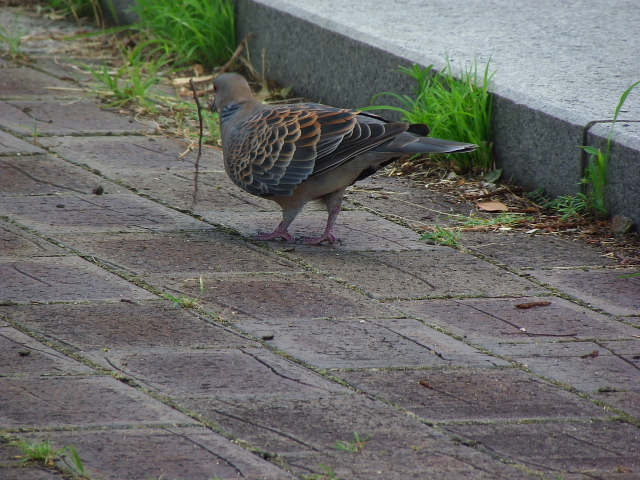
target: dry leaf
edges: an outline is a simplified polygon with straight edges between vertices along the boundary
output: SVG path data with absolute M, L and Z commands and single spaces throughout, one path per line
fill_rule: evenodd
M 184 85 L 188 85 L 191 79 L 196 83 L 200 83 L 210 81 L 216 77 L 213 75 L 205 75 L 207 76 L 189 77 L 185 77 L 177 78 L 172 80 L 172 84 L 176 86 Z
M 193 69 L 196 76 L 202 76 L 205 72 L 205 71 L 204 67 L 200 64 L 195 64 L 194 66 L 193 64 Z
M 489 201 L 487 202 L 479 202 L 476 204 L 479 209 L 484 210 L 490 212 L 506 212 L 510 210 L 504 203 L 496 201 Z
M 581 355 L 581 358 L 594 358 L 598 356 L 599 354 L 599 350 L 595 350 L 590 353 L 583 355 Z
M 538 302 L 533 302 L 518 304 L 515 305 L 516 308 L 523 309 L 527 309 L 535 307 L 543 306 L 547 306 L 551 304 L 551 302 L 549 301 L 536 301 Z

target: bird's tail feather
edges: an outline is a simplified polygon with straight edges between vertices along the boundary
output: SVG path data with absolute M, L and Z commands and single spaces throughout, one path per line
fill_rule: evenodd
M 404 154 L 419 153 L 465 153 L 474 151 L 478 145 L 468 143 L 446 140 L 433 137 L 418 137 L 405 132 L 391 141 L 381 145 L 373 151 Z

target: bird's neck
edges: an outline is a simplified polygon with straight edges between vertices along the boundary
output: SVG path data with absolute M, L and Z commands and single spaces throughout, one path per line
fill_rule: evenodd
M 226 105 L 221 109 L 220 118 L 221 122 L 225 122 L 230 120 L 241 108 L 243 102 L 233 102 Z
M 227 122 L 235 117 L 240 118 L 250 114 L 254 111 L 259 108 L 261 104 L 253 99 L 246 100 L 234 101 L 223 106 L 220 113 L 220 121 L 223 123 Z

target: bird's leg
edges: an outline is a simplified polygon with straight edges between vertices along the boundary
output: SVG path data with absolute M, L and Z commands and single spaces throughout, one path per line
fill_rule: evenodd
M 344 189 L 337 192 L 334 192 L 324 197 L 322 200 L 326 205 L 328 213 L 328 217 L 326 227 L 323 235 L 315 238 L 304 238 L 302 244 L 321 244 L 324 242 L 331 244 L 341 241 L 335 236 L 334 231 L 336 220 L 341 210 L 342 199 L 344 191 Z
M 296 239 L 288 232 L 288 228 L 301 209 L 287 209 L 283 211 L 283 219 L 275 230 L 271 233 L 258 233 L 255 238 L 258 240 L 275 240 L 280 239 L 292 242 Z

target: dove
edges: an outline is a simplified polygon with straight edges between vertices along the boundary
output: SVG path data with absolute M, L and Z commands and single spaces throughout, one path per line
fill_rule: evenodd
M 315 103 L 272 105 L 264 104 L 256 100 L 246 79 L 238 73 L 223 73 L 214 80 L 214 99 L 210 109 L 219 113 L 224 164 L 225 170 L 232 182 L 248 193 L 275 201 L 282 210 L 282 221 L 272 233 L 259 233 L 255 238 L 259 240 L 272 240 L 297 241 L 288 231 L 290 225 L 308 202 L 316 200 L 324 203 L 329 216 L 322 236 L 301 238 L 303 244 L 332 244 L 339 241 L 334 232 L 335 223 L 341 209 L 344 193 L 347 187 L 367 177 L 402 156 L 422 153 L 435 154 L 471 152 L 477 145 L 428 137 L 429 126 L 390 121 L 379 116 L 357 110 L 337 108 Z

